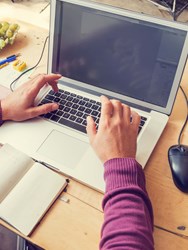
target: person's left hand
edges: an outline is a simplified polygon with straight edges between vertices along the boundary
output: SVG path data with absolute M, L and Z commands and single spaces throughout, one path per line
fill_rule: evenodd
M 137 141 L 138 129 L 140 121 L 140 116 L 136 112 L 131 110 L 130 107 L 124 104 L 117 100 L 109 100 L 106 96 L 101 96 L 101 101 L 102 105 L 101 110 L 101 115 L 98 130 L 96 128 L 95 122 L 91 116 L 87 116 L 87 135 L 88 133 L 90 143 L 99 159 L 104 163 L 109 160 L 115 158 L 135 158 L 136 156 Z
M 1 100 L 2 114 L 2 118 L 4 121 L 7 120 L 21 121 L 33 118 L 42 114 L 44 114 L 52 111 L 58 109 L 58 104 L 54 103 L 50 103 L 35 107 L 34 105 L 34 101 L 41 88 L 46 84 L 47 84 L 51 85 L 52 89 L 56 92 L 58 91 L 57 82 L 61 75 L 57 74 L 45 75 L 46 74 L 41 74 L 34 77 L 15 90 L 14 92 L 8 95 L 5 99 Z

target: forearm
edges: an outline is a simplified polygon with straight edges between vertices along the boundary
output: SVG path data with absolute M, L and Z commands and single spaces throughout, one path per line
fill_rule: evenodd
M 153 220 L 152 207 L 149 198 L 145 189 L 145 179 L 143 171 L 137 162 L 133 159 L 128 159 L 125 158 L 121 159 L 114 159 L 105 163 L 105 172 L 106 192 L 103 200 L 104 220 L 101 235 L 100 249 L 138 249 L 149 250 L 154 248 L 153 237 Z
M 1 104 L 2 101 L 0 99 L 0 127 L 3 123 L 3 116 L 2 103 Z

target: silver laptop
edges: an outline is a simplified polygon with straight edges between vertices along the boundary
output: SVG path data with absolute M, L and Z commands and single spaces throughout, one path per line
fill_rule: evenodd
M 66 0 L 53 0 L 51 4 L 50 39 L 48 63 L 48 73 L 59 73 L 63 75 L 59 82 L 59 92 L 55 93 L 47 87 L 42 90 L 36 101 L 36 106 L 49 102 L 58 102 L 60 106 L 59 110 L 27 122 L 6 122 L 0 129 L 1 142 L 9 143 L 38 160 L 67 175 L 100 191 L 104 191 L 103 168 L 100 162 L 89 145 L 86 133 L 86 117 L 90 114 L 98 124 L 100 117 L 100 101 L 99 96 L 102 94 L 112 98 L 118 99 L 134 108 L 142 116 L 138 137 L 137 161 L 144 167 L 166 125 L 173 106 L 187 58 L 188 48 L 188 27 L 179 23 L 162 20 L 112 7 L 86 1 Z

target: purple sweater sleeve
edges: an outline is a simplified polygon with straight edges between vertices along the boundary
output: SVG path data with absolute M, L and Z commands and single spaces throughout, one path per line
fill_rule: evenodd
M 118 158 L 107 161 L 104 165 L 105 170 L 104 177 L 106 184 L 106 190 L 103 201 L 104 221 L 101 232 L 101 236 L 100 249 L 104 250 L 108 249 L 119 250 L 150 250 L 154 249 L 153 234 L 153 215 L 151 203 L 145 188 L 145 177 L 141 167 L 136 160 L 129 158 Z

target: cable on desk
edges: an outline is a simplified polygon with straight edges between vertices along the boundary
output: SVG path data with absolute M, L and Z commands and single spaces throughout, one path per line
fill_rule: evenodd
M 14 83 L 18 80 L 25 74 L 38 66 L 43 56 L 47 41 L 49 37 L 50 36 L 47 36 L 44 43 L 40 58 L 39 59 L 37 63 L 32 67 L 28 69 L 21 74 L 14 80 L 10 83 L 10 88 L 12 92 L 14 91 L 13 86 Z
M 178 144 L 180 147 L 181 142 L 180 144 L 182 134 L 186 125 L 188 121 L 188 99 L 182 87 L 180 85 L 180 88 L 185 98 L 187 106 L 187 115 L 184 123 L 180 132 L 178 139 Z

